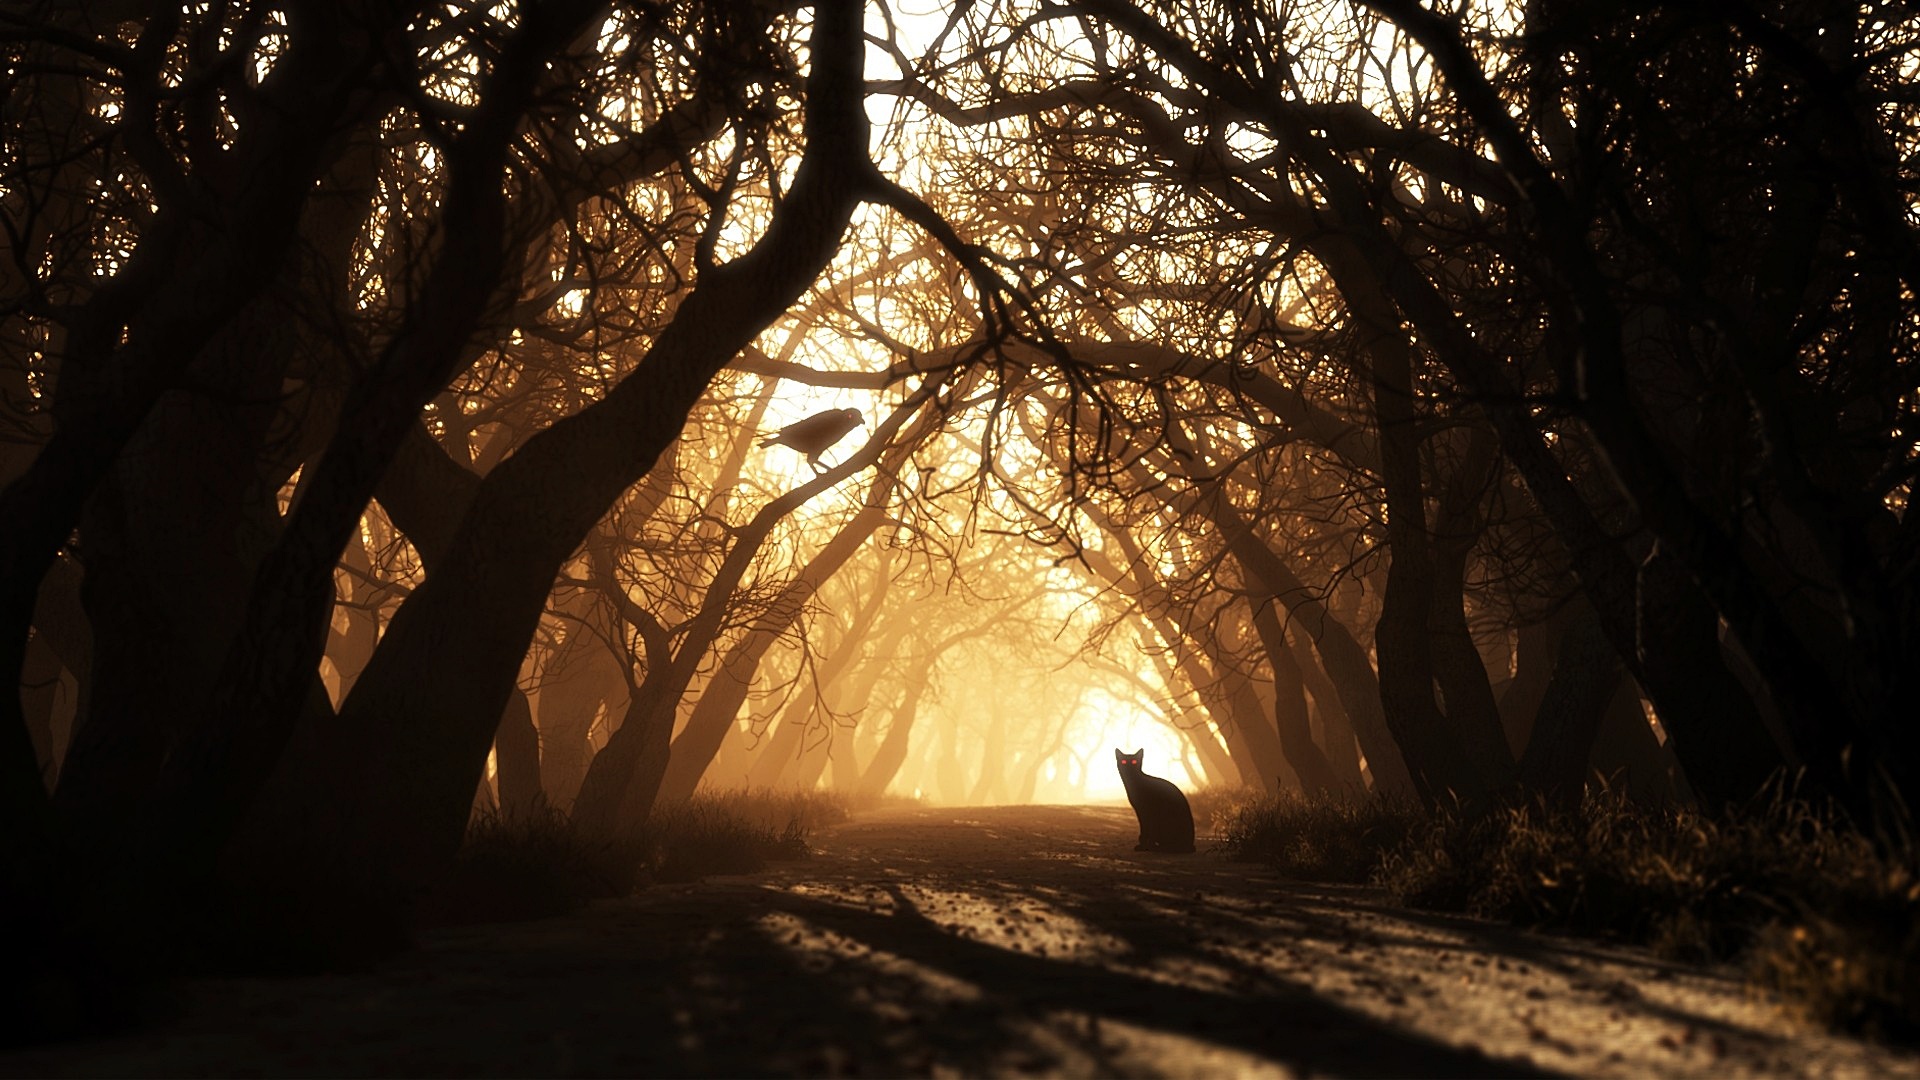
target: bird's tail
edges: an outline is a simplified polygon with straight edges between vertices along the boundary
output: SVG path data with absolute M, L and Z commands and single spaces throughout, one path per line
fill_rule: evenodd
M 758 444 L 759 447 L 764 448 L 775 444 L 778 440 L 778 435 L 769 435 L 761 439 Z

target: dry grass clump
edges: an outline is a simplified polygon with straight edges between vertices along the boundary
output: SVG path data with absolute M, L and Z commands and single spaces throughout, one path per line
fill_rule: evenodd
M 1577 805 L 1524 804 L 1477 816 L 1443 812 L 1383 861 L 1377 881 L 1409 906 L 1457 911 L 1518 923 L 1646 944 L 1673 958 L 1720 961 L 1743 950 L 1760 930 L 1800 900 L 1816 901 L 1876 855 L 1869 842 L 1804 801 L 1779 799 L 1741 813 L 1709 817 L 1687 809 L 1647 807 L 1608 791 L 1590 790 Z
M 1403 903 L 1646 945 L 1665 956 L 1701 961 L 1739 960 L 1747 966 L 1755 983 L 1797 1012 L 1836 1028 L 1910 1042 L 1920 1038 L 1920 883 L 1911 844 L 1878 845 L 1823 807 L 1783 795 L 1719 816 L 1636 805 L 1617 793 L 1592 791 L 1576 806 L 1524 805 L 1481 816 L 1441 815 L 1384 860 L 1375 879 Z
M 681 805 L 658 808 L 643 826 L 619 840 L 582 835 L 563 812 L 545 804 L 475 815 L 449 874 L 421 904 L 422 922 L 439 925 L 511 921 L 548 917 L 578 910 L 591 900 L 619 896 L 646 884 L 695 880 L 706 875 L 753 872 L 773 861 L 806 856 L 808 838 L 815 829 L 847 819 L 847 801 L 827 792 L 703 791 Z
M 1763 928 L 1748 953 L 1749 979 L 1808 1020 L 1834 1028 L 1910 1045 L 1920 1044 L 1920 878 L 1910 857 L 1906 866 L 1864 862 L 1851 867 L 1852 875 L 1829 890 L 1825 908 L 1799 904 L 1790 916 Z
M 749 873 L 762 868 L 768 862 L 808 855 L 807 838 L 817 828 L 847 820 L 849 812 L 845 798 L 831 792 L 734 790 L 717 792 L 702 791 L 684 804 L 656 810 L 639 835 L 640 883 L 688 881 L 715 874 Z
M 842 793 L 823 790 L 765 789 L 722 789 L 701 788 L 685 806 L 708 805 L 741 820 L 784 830 L 792 822 L 806 832 L 846 821 L 854 809 L 867 809 L 867 804 Z
M 613 843 L 586 840 L 573 827 L 564 813 L 540 801 L 530 806 L 480 812 L 470 821 L 467 835 L 445 879 L 422 901 L 422 921 L 438 925 L 517 921 L 564 914 L 584 906 L 590 899 L 613 895 L 629 877 Z
M 1577 805 L 1525 804 L 1473 815 L 1363 799 L 1263 796 L 1236 808 L 1225 828 L 1228 850 L 1306 879 L 1379 883 L 1400 903 L 1648 946 L 1669 958 L 1745 963 L 1755 986 L 1808 1018 L 1834 1028 L 1920 1044 L 1920 852 L 1910 840 L 1877 844 L 1830 811 L 1784 793 L 1720 815 L 1635 804 L 1619 793 L 1591 789 Z
M 1242 809 L 1266 797 L 1259 789 L 1244 786 L 1210 785 L 1186 793 L 1195 826 L 1196 838 L 1227 836 L 1232 822 Z
M 1385 856 L 1376 879 L 1399 901 L 1418 908 L 1463 912 L 1523 925 L 1552 928 L 1651 945 L 1667 956 L 1702 960 L 1723 959 L 1745 942 L 1759 897 L 1778 891 L 1776 880 L 1810 868 L 1782 866 L 1782 859 L 1806 854 L 1763 845 L 1728 843 L 1717 823 L 1688 812 L 1638 807 L 1609 793 L 1589 792 L 1576 807 L 1526 804 L 1475 817 L 1448 812 L 1434 816 L 1405 845 Z
M 1371 798 L 1302 795 L 1294 791 L 1275 794 L 1258 794 L 1230 808 L 1219 829 L 1226 850 L 1238 859 L 1268 862 L 1286 874 L 1309 880 L 1360 883 L 1369 882 L 1387 854 L 1401 847 L 1424 820 L 1424 814 L 1411 802 Z

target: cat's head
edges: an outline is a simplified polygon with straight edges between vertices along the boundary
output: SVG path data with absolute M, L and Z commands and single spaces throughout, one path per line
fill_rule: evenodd
M 1117 767 L 1123 768 L 1132 767 L 1137 768 L 1142 766 L 1144 748 L 1138 749 L 1132 753 L 1128 754 L 1116 748 L 1115 753 Z

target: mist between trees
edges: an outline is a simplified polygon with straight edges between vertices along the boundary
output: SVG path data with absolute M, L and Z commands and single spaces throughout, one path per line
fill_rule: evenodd
M 424 5 L 292 0 L 278 4 L 28 3 L 0 16 L 5 65 L 0 282 L 0 657 L 18 694 L 0 695 L 7 932 L 48 958 L 129 918 L 160 936 L 211 922 L 321 940 L 392 941 L 452 859 L 475 806 L 551 804 L 587 832 L 617 838 L 706 785 L 812 788 L 978 802 L 1118 796 L 1103 757 L 1145 741 L 1148 769 L 1186 781 L 1485 805 L 1520 791 L 1574 799 L 1597 770 L 1645 799 L 1737 804 L 1783 769 L 1869 826 L 1920 792 L 1914 680 L 1920 673 L 1920 520 L 1907 513 L 1915 462 L 1917 20 L 1855 5 L 1507 3 L 1442 17 L 1415 3 L 979 2 L 953 13 L 850 3 Z M 761 442 L 788 424 L 840 407 L 865 421 L 823 451 Z

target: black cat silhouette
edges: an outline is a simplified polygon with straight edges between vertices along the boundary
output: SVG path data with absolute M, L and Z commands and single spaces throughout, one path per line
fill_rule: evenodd
M 1143 749 L 1127 754 L 1115 749 L 1116 765 L 1140 825 L 1140 838 L 1135 850 L 1189 853 L 1195 851 L 1193 818 L 1188 801 L 1178 787 L 1166 779 L 1146 774 L 1142 771 Z

